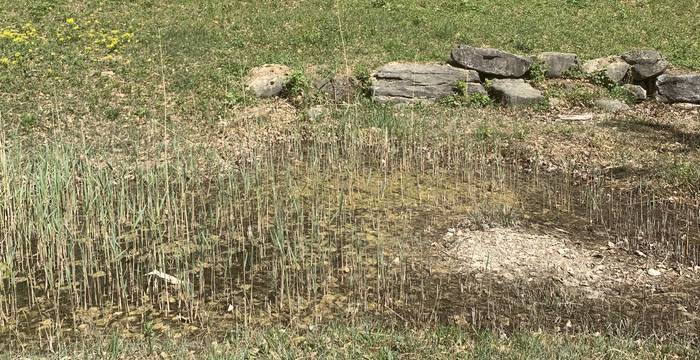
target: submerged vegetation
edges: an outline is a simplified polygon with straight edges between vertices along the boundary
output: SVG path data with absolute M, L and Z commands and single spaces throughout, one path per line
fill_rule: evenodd
M 573 321 L 582 332 L 606 332 L 609 323 L 593 322 L 591 315 L 619 323 L 616 331 L 671 332 L 679 339 L 695 339 L 685 326 L 661 320 L 666 311 L 643 315 L 657 320 L 641 323 L 636 311 L 610 311 L 620 300 L 588 301 L 574 290 L 557 290 L 557 284 L 544 282 L 527 291 L 477 280 L 468 272 L 456 272 L 426 252 L 446 229 L 470 218 L 488 226 L 513 226 L 523 220 L 547 223 L 553 221 L 570 232 L 589 225 L 609 233 L 604 237 L 632 250 L 669 255 L 681 263 L 698 261 L 698 214 L 694 208 L 655 200 L 642 186 L 630 192 L 606 192 L 603 177 L 587 185 L 572 177 L 556 177 L 527 171 L 503 157 L 491 135 L 442 134 L 439 142 L 407 117 L 352 112 L 324 134 L 307 137 L 302 130 L 291 130 L 287 140 L 258 151 L 253 159 L 233 163 L 212 149 L 185 146 L 177 137 L 160 146 L 160 159 L 114 162 L 99 153 L 61 140 L 25 150 L 20 143 L 4 137 L 0 160 L 3 260 L 0 311 L 3 332 L 14 347 L 34 339 L 44 348 L 58 350 L 66 343 L 108 326 L 131 336 L 142 336 L 144 326 L 158 333 L 192 334 L 235 326 L 262 326 L 277 324 L 313 329 L 337 318 L 355 322 L 368 316 L 408 324 L 454 322 L 500 331 L 515 329 L 557 329 Z M 588 311 L 583 313 L 558 300 L 563 296 L 578 299 Z M 684 306 L 690 306 L 698 294 L 691 291 Z M 661 305 L 652 301 L 644 308 Z

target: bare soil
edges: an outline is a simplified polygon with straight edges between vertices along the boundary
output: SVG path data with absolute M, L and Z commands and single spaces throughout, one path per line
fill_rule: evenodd
M 484 284 L 493 284 L 493 302 L 504 308 L 512 305 L 501 304 L 508 294 L 528 293 L 527 287 L 551 287 L 548 295 L 557 301 L 539 310 L 547 318 L 559 312 L 564 320 L 562 329 L 583 323 L 596 330 L 595 317 L 611 324 L 616 317 L 624 323 L 636 323 L 643 331 L 662 336 L 678 335 L 694 337 L 700 332 L 700 266 L 674 264 L 663 258 L 625 249 L 625 244 L 617 244 L 576 240 L 576 236 L 562 229 L 554 228 L 547 232 L 515 226 L 473 229 L 467 228 L 448 229 L 440 240 L 432 244 L 443 267 L 454 273 L 471 277 Z M 536 296 L 528 300 L 534 308 L 539 301 Z

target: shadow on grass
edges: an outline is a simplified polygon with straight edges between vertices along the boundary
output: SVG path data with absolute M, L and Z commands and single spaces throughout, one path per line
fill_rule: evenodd
M 622 131 L 629 131 L 651 136 L 659 141 L 663 141 L 671 143 L 679 143 L 685 145 L 685 149 L 680 149 L 679 152 L 687 152 L 693 150 L 700 149 L 700 133 L 689 133 L 671 124 L 665 124 L 647 120 L 631 117 L 633 118 L 626 118 L 621 121 L 614 121 L 608 120 L 599 125 L 603 127 L 614 127 Z

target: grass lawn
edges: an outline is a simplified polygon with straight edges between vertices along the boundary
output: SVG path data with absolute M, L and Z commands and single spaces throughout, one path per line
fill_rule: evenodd
M 168 95 L 169 115 L 192 121 L 204 119 L 211 121 L 226 115 L 227 96 L 238 89 L 237 81 L 249 68 L 265 63 L 283 63 L 297 68 L 316 67 L 319 72 L 357 71 L 395 60 L 448 60 L 450 48 L 459 43 L 497 47 L 520 53 L 535 53 L 541 51 L 565 51 L 578 53 L 584 59 L 616 54 L 635 48 L 655 48 L 664 53 L 676 67 L 700 70 L 700 44 L 696 33 L 700 31 L 699 4 L 695 1 L 550 0 L 546 1 L 433 0 L 263 1 L 175 1 L 171 2 L 139 1 L 127 3 L 104 1 L 16 1 L 4 5 L 0 28 L 20 33 L 26 23 L 37 29 L 25 42 L 0 41 L 0 57 L 19 64 L 3 68 L 0 105 L 7 122 L 44 123 L 65 122 L 66 118 L 111 119 L 149 118 L 163 113 L 163 92 Z

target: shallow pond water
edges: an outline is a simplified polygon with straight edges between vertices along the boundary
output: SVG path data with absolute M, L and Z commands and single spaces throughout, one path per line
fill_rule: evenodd
M 602 181 L 584 181 L 563 175 L 534 173 L 512 164 L 485 161 L 463 162 L 458 166 L 387 165 L 386 159 L 308 158 L 301 156 L 257 163 L 241 170 L 202 175 L 187 161 L 171 167 L 122 172 L 73 161 L 55 163 L 9 179 L 13 191 L 5 192 L 5 258 L 12 260 L 10 273 L 3 275 L 1 307 L 8 344 L 46 337 L 74 337 L 95 330 L 115 327 L 133 336 L 142 336 L 143 324 L 156 324 L 160 331 L 171 329 L 191 335 L 217 324 L 267 325 L 274 322 L 306 327 L 340 318 L 349 321 L 370 317 L 403 323 L 454 323 L 503 331 L 544 328 L 565 331 L 637 331 L 692 337 L 697 333 L 698 298 L 698 275 L 692 266 L 697 263 L 700 231 L 698 205 L 656 198 L 643 189 L 613 190 Z M 550 276 L 508 277 L 462 266 L 444 244 L 444 235 L 454 228 L 468 230 L 498 228 L 537 234 L 564 234 L 571 248 L 606 258 L 607 264 L 639 273 L 646 266 L 666 266 L 668 276 L 634 283 L 620 282 L 599 298 Z

